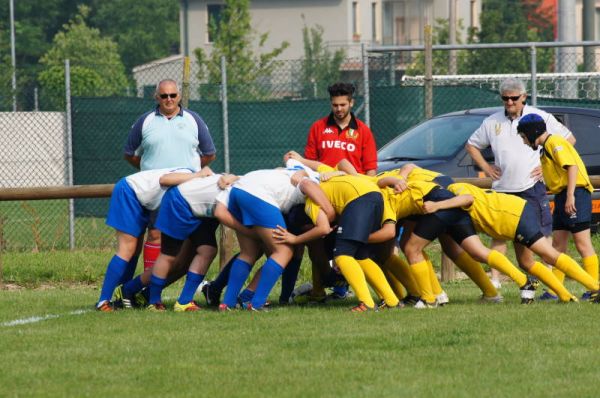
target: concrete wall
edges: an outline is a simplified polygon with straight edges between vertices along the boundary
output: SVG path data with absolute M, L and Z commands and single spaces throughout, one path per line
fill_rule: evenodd
M 66 125 L 64 112 L 0 112 L 0 135 L 1 139 L 0 152 L 0 187 L 19 187 L 65 185 L 67 169 L 65 159 L 66 148 L 65 137 Z

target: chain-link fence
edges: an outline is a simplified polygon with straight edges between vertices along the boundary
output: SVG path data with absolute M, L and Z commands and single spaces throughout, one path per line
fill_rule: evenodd
M 582 107 L 595 107 L 600 104 L 600 65 L 580 47 L 565 53 L 555 48 L 516 48 L 434 49 L 432 56 L 432 78 L 425 77 L 425 57 L 422 49 L 364 52 L 364 58 L 346 59 L 332 68 L 330 60 L 306 60 L 279 61 L 264 70 L 248 72 L 231 67 L 211 74 L 192 63 L 189 79 L 184 80 L 184 59 L 176 56 L 162 62 L 134 68 L 122 86 L 98 88 L 90 84 L 86 70 L 102 70 L 104 65 L 70 65 L 70 75 L 65 77 L 65 70 L 53 72 L 59 84 L 36 88 L 34 84 L 21 88 L 17 96 L 18 112 L 12 112 L 12 95 L 1 98 L 0 127 L 0 183 L 2 187 L 16 187 L 99 184 L 113 183 L 136 170 L 123 159 L 123 149 L 129 130 L 138 117 L 155 107 L 153 96 L 156 85 L 161 79 L 172 78 L 180 83 L 188 100 L 188 108 L 199 113 L 208 125 L 217 149 L 217 158 L 211 166 L 218 172 L 228 167 L 232 173 L 242 174 L 251 170 L 278 166 L 284 153 L 291 149 L 302 152 L 310 124 L 329 113 L 328 85 L 337 80 L 354 82 L 358 89 L 354 110 L 358 117 L 369 122 L 380 147 L 406 129 L 426 119 L 428 106 L 434 115 L 470 108 L 501 106 L 498 91 L 499 82 L 509 76 L 518 76 L 527 83 L 532 100 L 539 105 L 557 104 Z M 103 224 L 109 199 L 74 199 L 73 213 L 67 200 L 0 202 L 0 216 L 4 221 L 4 247 L 8 250 L 47 250 L 68 248 L 70 243 L 79 248 L 107 247 L 113 244 L 113 231 Z M 426 102 L 426 88 L 429 83 L 433 93 L 431 103 Z M 68 108 L 65 99 L 67 90 L 73 94 Z M 45 71 L 37 69 L 38 76 Z

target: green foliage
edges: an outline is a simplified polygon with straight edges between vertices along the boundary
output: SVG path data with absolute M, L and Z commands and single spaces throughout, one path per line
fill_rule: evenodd
M 112 40 L 101 37 L 99 30 L 88 26 L 85 21 L 90 10 L 85 6 L 81 6 L 78 14 L 67 24 L 63 26 L 63 30 L 56 35 L 53 41 L 53 46 L 42 57 L 39 62 L 47 68 L 39 74 L 39 80 L 46 100 L 52 102 L 54 106 L 60 109 L 64 107 L 64 59 L 70 59 L 71 71 L 71 94 L 75 96 L 106 96 L 122 94 L 128 85 L 124 67 L 117 51 L 117 45 Z
M 449 20 L 440 18 L 435 20 L 435 24 L 432 30 L 432 44 L 449 44 Z M 449 63 L 450 51 L 434 51 L 432 56 L 433 64 L 433 74 L 440 75 L 445 75 L 449 73 Z M 412 63 L 406 68 L 406 75 L 423 75 L 425 70 L 424 53 L 419 52 Z M 468 51 L 464 50 L 455 51 L 457 70 L 459 74 L 464 72 L 467 68 L 468 56 Z M 456 44 L 462 44 L 462 33 L 464 30 L 464 25 L 462 19 L 459 19 L 456 28 Z
M 217 99 L 219 95 L 219 84 L 221 84 L 221 57 L 225 56 L 227 71 L 228 97 L 232 100 L 246 100 L 266 97 L 271 92 L 267 83 L 270 79 L 271 75 L 277 64 L 275 60 L 290 44 L 283 41 L 280 46 L 267 53 L 255 54 L 251 46 L 256 37 L 259 49 L 263 48 L 269 33 L 258 34 L 252 29 L 249 8 L 250 0 L 225 0 L 225 5 L 219 22 L 211 20 L 209 26 L 211 37 L 214 37 L 213 47 L 210 56 L 200 47 L 194 50 L 200 69 L 197 78 L 208 83 L 200 88 L 200 96 L 206 99 Z
M 551 16 L 546 13 L 536 14 L 537 2 L 518 0 L 484 0 L 480 17 L 481 30 L 469 29 L 467 33 L 467 42 L 492 43 L 535 42 L 548 40 L 548 31 L 546 25 Z M 529 49 L 483 49 L 469 51 L 461 50 L 456 52 L 457 74 L 489 74 L 512 73 L 526 73 L 530 71 L 531 65 Z M 433 28 L 432 37 L 433 44 L 448 44 L 449 34 L 448 20 L 437 19 Z M 433 51 L 433 73 L 439 75 L 448 74 L 449 51 Z M 551 70 L 554 60 L 553 49 L 537 49 L 537 72 L 547 72 Z M 424 55 L 421 51 L 405 72 L 409 75 L 424 75 Z M 464 30 L 462 20 L 458 20 L 456 36 L 458 44 L 462 44 L 461 35 Z M 531 24 L 529 20 L 534 20 L 536 24 Z
M 304 57 L 302 61 L 301 81 L 303 97 L 318 97 L 327 94 L 327 88 L 330 84 L 339 80 L 341 75 L 340 68 L 346 54 L 345 49 L 339 49 L 333 52 L 326 47 L 323 43 L 323 37 L 324 29 L 320 24 L 310 28 L 305 24 L 302 31 L 304 48 Z
M 171 0 L 92 0 L 92 13 L 90 17 L 90 24 L 112 39 L 118 46 L 118 51 L 125 66 L 128 70 L 137 65 L 168 56 L 173 52 L 177 53 L 179 49 L 179 10 L 178 3 Z
M 531 27 L 528 21 L 528 12 L 532 12 L 531 8 L 525 6 L 522 0 L 485 0 L 482 5 L 481 22 L 481 29 L 477 34 L 477 42 L 485 43 L 537 42 L 542 40 L 537 28 Z M 486 49 L 472 52 L 468 64 L 468 73 L 480 74 L 493 73 L 526 73 L 530 71 L 530 55 L 528 49 L 508 49 L 504 50 Z M 552 63 L 552 49 L 538 49 L 537 62 L 538 72 L 548 71 Z

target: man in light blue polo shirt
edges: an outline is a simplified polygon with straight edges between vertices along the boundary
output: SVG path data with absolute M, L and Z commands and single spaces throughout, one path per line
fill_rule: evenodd
M 170 79 L 166 79 L 159 82 L 156 88 L 155 97 L 157 104 L 155 109 L 144 114 L 138 119 L 132 127 L 124 150 L 126 160 L 136 168 L 142 170 L 160 169 L 177 167 L 186 168 L 196 171 L 207 165 L 216 158 L 216 151 L 213 141 L 206 124 L 198 114 L 180 106 L 180 93 L 176 82 Z M 160 232 L 153 228 L 155 217 L 154 212 L 150 218 L 150 222 L 147 239 L 144 245 L 144 267 L 148 268 L 152 266 L 160 253 Z

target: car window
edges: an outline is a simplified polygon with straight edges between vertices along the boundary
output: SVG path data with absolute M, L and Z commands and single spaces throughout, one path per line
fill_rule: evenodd
M 390 142 L 381 149 L 378 154 L 378 159 L 381 161 L 388 159 L 397 159 L 414 160 L 430 158 L 441 158 L 451 156 L 463 148 L 470 135 L 479 127 L 486 115 L 456 115 L 445 117 L 433 118 L 405 132 Z
M 574 114 L 569 114 L 568 118 L 569 124 L 569 128 L 575 136 L 576 140 L 576 144 L 575 146 L 578 152 L 582 155 L 598 153 L 598 148 L 600 148 L 600 118 L 586 115 Z

